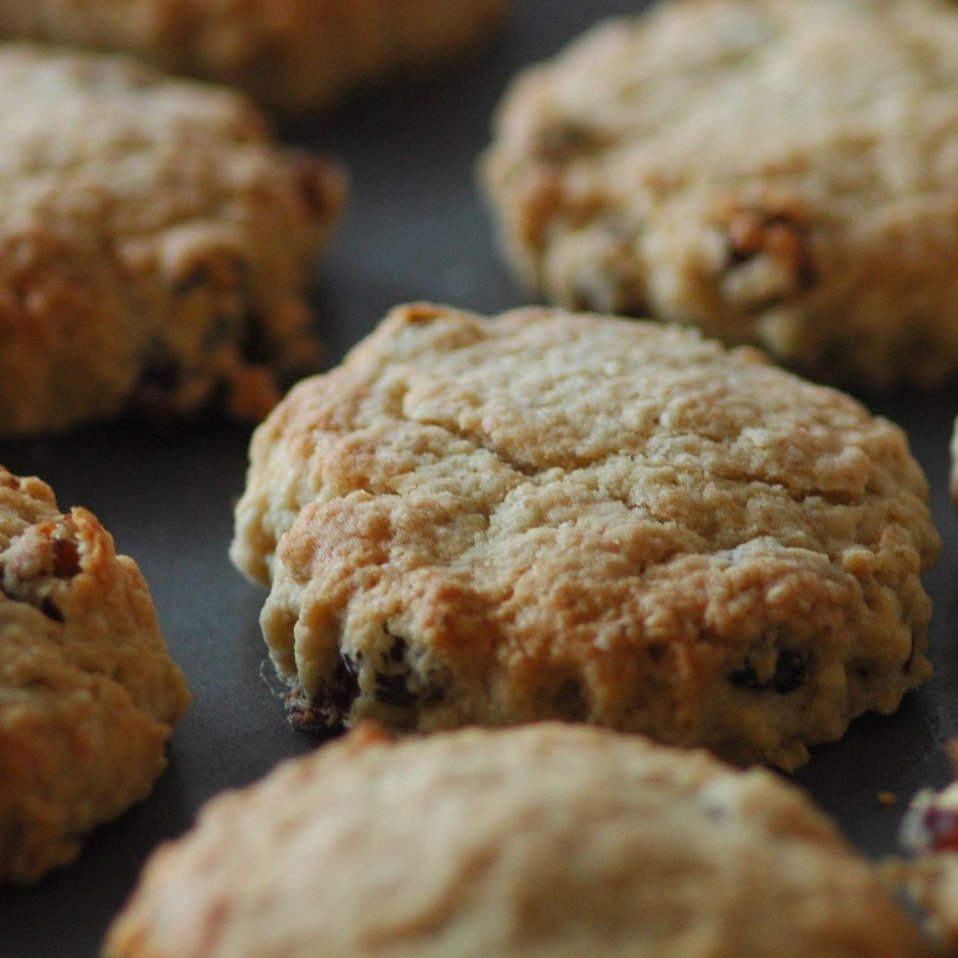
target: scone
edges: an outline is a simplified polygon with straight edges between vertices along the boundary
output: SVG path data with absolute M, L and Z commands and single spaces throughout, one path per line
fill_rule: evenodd
M 510 260 L 532 288 L 556 304 L 692 324 L 730 344 L 755 342 L 798 370 L 825 379 L 883 389 L 901 381 L 926 386 L 958 371 L 958 56 L 958 5 L 938 0 L 685 0 L 659 3 L 647 15 L 602 23 L 553 60 L 525 71 L 505 96 L 481 170 Z
M 930 789 L 923 790 L 916 795 L 903 822 L 902 843 L 909 854 L 909 859 L 887 862 L 886 869 L 892 880 L 902 885 L 927 917 L 931 931 L 946 955 L 958 955 L 958 780 L 937 793 Z M 953 758 L 958 760 L 958 743 L 951 743 Z
M 104 952 L 111 958 L 471 958 L 793 958 L 910 958 L 928 953 L 917 932 L 885 893 L 869 865 L 853 851 L 803 793 L 763 770 L 733 771 L 705 753 L 665 748 L 638 737 L 556 723 L 506 730 L 465 730 L 394 744 L 374 730 L 361 730 L 304 758 L 289 761 L 258 784 L 212 801 L 188 836 L 157 851 L 109 934 Z
M 0 882 L 29 883 L 78 856 L 86 833 L 146 796 L 166 765 L 165 746 L 173 725 L 187 707 L 190 698 L 182 674 L 168 654 L 146 584 L 133 559 L 115 554 L 113 540 L 91 513 L 78 507 L 62 515 L 49 486 L 36 478 L 17 478 L 0 466 Z
M 736 761 L 764 760 L 791 770 L 808 759 L 807 745 L 839 738 L 852 718 L 869 709 L 887 713 L 931 672 L 925 651 L 930 604 L 919 579 L 940 545 L 926 505 L 927 484 L 901 430 L 837 391 L 804 382 L 748 348 L 730 351 L 692 331 L 623 319 L 536 309 L 516 310 L 491 319 L 422 303 L 398 309 L 336 369 L 298 384 L 255 433 L 245 494 L 237 504 L 232 559 L 245 574 L 272 587 L 260 617 L 272 660 L 287 685 L 290 716 L 302 726 L 329 727 L 371 718 L 397 728 L 429 730 L 469 723 L 499 725 L 558 717 L 646 733 L 669 743 L 706 745 Z
M 318 254 L 338 217 L 344 198 L 344 173 L 332 162 L 280 151 L 259 113 L 239 94 L 190 82 L 170 81 L 126 59 L 9 45 L 0 47 L 0 359 L 0 435 L 49 431 L 134 410 L 167 417 L 220 408 L 242 419 L 261 419 L 293 378 L 318 366 L 318 349 L 304 292 Z
M 288 114 L 312 113 L 330 106 L 352 91 L 396 74 L 410 73 L 453 62 L 485 39 L 502 20 L 507 0 L 169 0 L 128 0 L 120 5 L 113 0 L 6 0 L 0 7 L 0 37 L 45 40 L 85 47 L 132 52 L 166 70 L 239 86 L 267 106 Z

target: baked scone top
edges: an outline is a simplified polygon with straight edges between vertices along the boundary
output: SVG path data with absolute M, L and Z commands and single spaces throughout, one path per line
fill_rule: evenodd
M 504 731 L 468 730 L 394 744 L 368 728 L 285 765 L 249 789 L 216 799 L 202 812 L 197 827 L 180 842 L 162 848 L 147 865 L 139 887 L 111 930 L 105 949 L 110 958 L 346 958 L 380 957 L 623 958 L 627 956 L 738 958 L 808 958 L 904 958 L 927 954 L 916 931 L 883 891 L 870 867 L 852 851 L 802 793 L 763 771 L 733 772 L 705 754 L 657 747 L 644 739 L 573 726 L 545 724 Z
M 488 36 L 506 12 L 506 0 L 230 0 L 128 0 L 120 5 L 111 0 L 7 0 L 0 8 L 0 37 L 41 40 L 76 46 L 133 53 L 171 73 L 191 75 L 243 89 L 265 105 L 288 114 L 309 114 L 328 107 L 356 89 L 393 75 L 454 61 Z
M 526 71 L 505 96 L 483 169 L 511 259 L 531 285 L 557 304 L 693 323 L 729 343 L 755 342 L 807 373 L 885 387 L 902 380 L 923 384 L 938 382 L 958 368 L 958 189 L 958 106 L 952 93 L 958 80 L 958 13 L 953 4 L 936 0 L 688 0 L 658 4 L 643 16 L 603 23 L 549 62 Z
M 258 420 L 277 400 L 291 370 L 316 369 L 318 355 L 304 292 L 317 255 L 337 221 L 346 195 L 342 171 L 329 161 L 286 153 L 277 147 L 262 117 L 245 98 L 231 91 L 164 77 L 132 60 L 31 46 L 0 45 L 0 305 L 0 432 L 6 434 L 56 429 L 138 407 L 155 414 L 186 414 L 219 405 L 239 418 Z
M 50 487 L 35 477 L 16 477 L 0 466 L 0 882 L 29 883 L 77 856 L 87 832 L 145 797 L 166 765 L 165 746 L 174 723 L 182 716 L 190 700 L 184 678 L 165 646 L 147 585 L 133 559 L 115 553 L 113 540 L 91 513 L 79 508 L 61 514 Z
M 487 319 L 446 308 L 423 305 L 399 308 L 333 372 L 301 382 L 254 435 L 247 488 L 237 507 L 232 558 L 248 575 L 273 586 L 261 619 L 275 664 L 322 723 L 352 722 L 364 715 L 422 729 L 476 720 L 494 724 L 546 717 L 580 718 L 650 732 L 671 741 L 707 743 L 736 758 L 763 758 L 791 768 L 808 758 L 805 743 L 838 737 L 851 717 L 867 709 L 893 710 L 903 692 L 930 674 L 924 651 L 930 605 L 918 577 L 938 551 L 926 503 L 926 483 L 901 431 L 841 393 L 803 381 L 770 365 L 754 350 L 727 351 L 689 331 L 626 320 L 532 309 Z

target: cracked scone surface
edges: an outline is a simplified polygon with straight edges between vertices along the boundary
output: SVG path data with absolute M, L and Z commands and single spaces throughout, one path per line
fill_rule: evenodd
M 379 956 L 537 958 L 655 956 L 659 958 L 765 958 L 769 955 L 833 958 L 903 958 L 927 954 L 916 931 L 886 895 L 869 866 L 800 791 L 763 770 L 733 771 L 704 752 L 686 752 L 598 729 L 550 723 L 506 730 L 463 730 L 395 744 L 373 729 L 361 729 L 305 758 L 290 761 L 249 789 L 216 799 L 203 810 L 193 832 L 156 852 L 107 938 L 105 953 L 112 958 L 300 958 L 321 953 L 326 958 Z
M 808 383 L 769 364 L 752 348 L 729 351 L 692 331 L 623 319 L 528 308 L 490 319 L 421 303 L 397 309 L 332 372 L 299 383 L 254 434 L 246 491 L 237 506 L 232 558 L 241 570 L 272 587 L 260 618 L 271 655 L 289 690 L 290 717 L 305 725 L 346 725 L 367 717 L 410 730 L 562 718 L 645 732 L 669 742 L 707 745 L 736 760 L 766 760 L 790 769 L 807 760 L 807 745 L 840 737 L 851 718 L 867 710 L 889 711 L 931 672 L 924 652 L 930 605 L 919 578 L 939 549 L 926 504 L 926 482 L 901 430 L 837 391 Z
M 958 113 L 958 7 L 941 0 L 689 0 L 656 5 L 648 15 L 603 23 L 553 60 L 523 73 L 502 102 L 482 173 L 509 257 L 530 285 L 555 304 L 692 323 L 728 343 L 756 342 L 792 366 L 814 376 L 884 388 L 903 381 L 929 386 L 958 370 Z
M 0 37 L 50 41 L 84 47 L 131 52 L 169 72 L 190 75 L 242 88 L 266 106 L 288 114 L 308 114 L 333 106 L 349 93 L 398 74 L 409 74 L 454 63 L 487 38 L 506 14 L 507 0 L 210 0 L 129 0 L 120 6 L 112 0 L 6 0 L 0 7 Z
M 115 553 L 113 541 L 94 516 L 80 507 L 61 514 L 50 487 L 35 477 L 18 478 L 0 466 L 0 882 L 29 883 L 77 857 L 86 833 L 146 796 L 166 765 L 165 746 L 173 725 L 190 703 L 185 681 L 165 646 L 146 584 L 133 559 Z
M 56 52 L 33 46 L 0 45 L 0 366 L 0 434 L 54 430 L 135 410 L 162 416 L 181 416 L 216 408 L 242 419 L 261 419 L 296 375 L 317 368 L 319 353 L 304 292 L 315 260 L 339 215 L 344 199 L 344 173 L 328 160 L 280 152 L 259 113 L 239 94 L 195 83 L 168 80 L 124 58 Z

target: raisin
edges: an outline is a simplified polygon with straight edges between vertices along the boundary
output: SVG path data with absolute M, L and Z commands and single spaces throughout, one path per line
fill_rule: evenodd
M 434 683 L 426 683 L 409 665 L 406 658 L 409 648 L 407 640 L 390 632 L 388 628 L 383 627 L 385 634 L 393 640 L 388 650 L 382 654 L 383 670 L 375 672 L 376 686 L 374 692 L 376 700 L 387 705 L 408 709 L 432 705 L 442 700 L 444 696 L 443 688 Z
M 53 602 L 50 598 L 45 598 L 39 606 L 41 612 L 48 618 L 53 621 L 61 623 L 64 622 L 64 615 L 60 610 Z
M 276 350 L 268 335 L 267 327 L 261 315 L 251 310 L 245 314 L 242 326 L 239 348 L 244 361 L 252 365 L 268 365 L 274 363 Z
M 385 704 L 405 708 L 411 707 L 417 704 L 418 696 L 407 688 L 406 676 L 399 674 L 392 674 L 376 672 L 376 683 L 375 696 L 377 700 Z
M 142 369 L 137 386 L 137 390 L 154 389 L 164 393 L 174 392 L 180 385 L 183 379 L 183 371 L 170 355 L 164 354 L 158 348 L 151 351 L 152 355 L 147 358 Z
M 408 646 L 405 639 L 393 635 L 394 641 L 386 655 L 387 659 L 394 663 L 399 664 L 404 661 Z
M 788 694 L 800 688 L 807 682 L 810 671 L 810 655 L 807 650 L 781 649 L 777 653 L 774 671 L 771 677 L 765 680 L 759 679 L 754 666 L 747 658 L 744 665 L 728 674 L 728 681 L 735 687 L 757 692 L 773 691 L 779 694 Z
M 559 717 L 567 721 L 584 721 L 588 716 L 589 712 L 588 705 L 584 696 L 581 684 L 577 679 L 571 678 L 563 682 L 554 696 L 554 706 Z
M 358 669 L 355 661 L 349 655 L 341 654 L 333 673 L 332 682 L 325 687 L 325 698 L 331 707 L 344 715 L 348 712 L 360 691 L 358 679 Z
M 936 852 L 947 851 L 958 852 L 958 811 L 940 807 L 932 806 L 926 811 L 922 821 L 922 825 L 931 839 L 932 847 Z
M 54 575 L 62 579 L 69 579 L 80 572 L 80 560 L 79 547 L 73 540 L 54 538 L 51 542 L 54 555 Z

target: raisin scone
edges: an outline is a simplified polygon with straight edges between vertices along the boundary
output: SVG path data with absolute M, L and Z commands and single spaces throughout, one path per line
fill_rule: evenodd
M 85 834 L 147 796 L 166 764 L 165 746 L 173 725 L 190 703 L 187 687 L 162 638 L 150 593 L 134 560 L 115 553 L 112 539 L 92 514 L 80 507 L 61 514 L 49 485 L 34 477 L 18 478 L 0 466 L 0 882 L 31 883 L 53 868 L 71 862 L 81 850 Z
M 395 744 L 375 729 L 360 729 L 311 755 L 285 763 L 260 783 L 210 802 L 190 834 L 156 852 L 108 936 L 104 953 L 113 958 L 398 958 L 583 958 L 768 958 L 912 958 L 929 954 L 917 931 L 883 890 L 871 866 L 857 855 L 803 793 L 764 770 L 734 771 L 703 752 L 687 752 L 608 731 L 549 723 L 505 730 L 465 729 Z
M 352 91 L 395 75 L 414 73 L 454 62 L 488 37 L 504 16 L 507 0 L 128 0 L 120 5 L 113 0 L 5 0 L 0 6 L 0 38 L 41 40 L 135 54 L 167 71 L 241 87 L 264 105 L 290 115 L 312 113 L 330 106 Z
M 124 58 L 55 51 L 34 46 L 0 44 L 0 434 L 56 430 L 129 411 L 178 416 L 217 407 L 240 419 L 261 419 L 293 378 L 318 366 L 318 347 L 305 294 L 316 255 L 327 240 L 344 202 L 344 174 L 333 161 L 281 151 L 260 114 L 238 93 L 190 82 L 170 80 Z
M 729 344 L 756 343 L 800 371 L 825 379 L 883 389 L 903 381 L 926 387 L 958 371 L 958 38 L 958 5 L 943 0 L 685 0 L 658 4 L 646 15 L 603 22 L 551 61 L 528 69 L 508 91 L 498 111 L 493 141 L 480 167 L 509 258 L 529 285 L 554 304 L 695 324 Z
M 802 381 L 746 346 L 730 351 L 692 331 L 631 320 L 530 308 L 489 318 L 420 303 L 398 308 L 334 370 L 300 382 L 255 432 L 245 493 L 237 505 L 232 561 L 251 578 L 272 586 L 260 619 L 273 662 L 288 686 L 289 716 L 302 726 L 338 726 L 369 717 L 399 728 L 428 730 L 468 723 L 496 725 L 557 717 L 647 733 L 669 743 L 704 744 L 737 761 L 764 760 L 791 770 L 808 759 L 807 745 L 841 737 L 851 719 L 867 710 L 891 712 L 932 670 L 924 652 L 931 605 L 919 578 L 940 547 L 927 507 L 927 484 L 901 430 L 837 391 Z
M 925 916 L 931 933 L 945 955 L 958 955 L 958 780 L 938 792 L 930 788 L 922 789 L 914 798 L 902 823 L 901 843 L 908 855 L 907 859 L 891 859 L 885 863 L 886 876 L 895 884 L 902 887 Z M 950 746 L 953 762 L 958 769 L 958 742 L 951 742 Z

